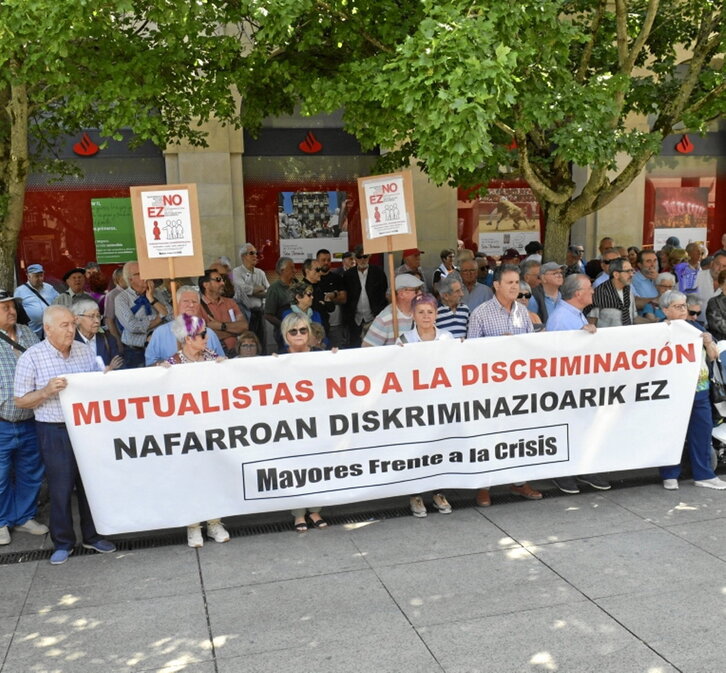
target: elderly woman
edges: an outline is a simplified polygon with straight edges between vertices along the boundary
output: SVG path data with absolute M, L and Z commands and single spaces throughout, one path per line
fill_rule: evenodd
M 528 308 L 532 293 L 531 286 L 526 282 L 520 279 L 519 284 L 519 292 L 517 296 L 517 301 L 528 309 L 529 316 L 535 332 L 545 331 L 545 325 L 539 315 Z
M 443 249 L 440 254 L 441 263 L 438 268 L 434 271 L 432 283 L 435 295 L 439 295 L 439 285 L 440 281 L 453 271 L 455 270 L 454 263 L 456 252 L 452 249 Z
M 324 327 L 324 322 L 321 314 L 312 307 L 314 300 L 314 289 L 310 283 L 306 279 L 296 283 L 290 288 L 291 302 L 289 309 L 283 311 L 282 316 L 283 319 L 291 314 L 305 315 L 311 322 L 318 323 Z M 287 351 L 285 346 L 282 351 Z
M 123 359 L 120 355 L 117 342 L 114 336 L 104 331 L 101 327 L 102 316 L 98 305 L 94 300 L 84 299 L 72 304 L 71 310 L 75 317 L 76 325 L 76 333 L 75 340 L 88 344 L 107 369 L 117 369 L 123 365 Z
M 711 435 L 713 428 L 712 414 L 709 393 L 709 373 L 707 361 L 715 361 L 719 356 L 718 349 L 708 331 L 701 334 L 703 341 L 701 367 L 687 431 L 686 439 L 695 486 L 721 490 L 726 489 L 726 483 L 718 478 L 713 470 L 711 460 L 712 450 Z M 688 314 L 687 310 L 686 295 L 676 290 L 664 292 L 659 301 L 667 321 L 685 320 Z M 673 490 L 679 489 L 680 464 L 660 468 L 664 489 Z
M 310 346 L 311 321 L 306 314 L 294 312 L 289 314 L 281 321 L 281 333 L 289 353 L 298 353 L 309 352 L 316 349 Z M 308 523 L 315 528 L 325 528 L 328 524 L 320 515 L 321 507 L 303 508 L 291 510 L 294 518 L 294 527 L 297 532 L 303 533 L 308 530 Z
M 262 351 L 260 342 L 256 334 L 250 330 L 246 330 L 238 336 L 236 349 L 238 357 L 251 357 L 261 355 Z
M 654 283 L 659 296 L 646 303 L 641 312 L 641 316 L 651 322 L 658 322 L 664 320 L 665 316 L 658 303 L 658 297 L 662 296 L 665 292 L 675 289 L 676 283 L 676 277 L 671 272 L 661 272 L 656 277 Z
M 171 328 L 180 349 L 162 364 L 166 366 L 209 361 L 222 361 L 226 360 L 207 348 L 207 330 L 205 322 L 202 318 L 181 314 L 171 323 Z M 216 542 L 223 543 L 229 541 L 229 535 L 219 519 L 207 520 L 207 536 Z M 187 542 L 189 547 L 200 549 L 203 545 L 203 540 L 201 524 L 196 523 L 187 526 Z
M 705 331 L 706 329 L 699 317 L 701 315 L 703 306 L 700 296 L 696 294 L 687 294 L 687 304 L 688 316 L 686 319 L 695 327 L 701 331 Z
M 437 311 L 438 306 L 435 296 L 426 293 L 415 296 L 411 303 L 413 323 L 413 329 L 402 333 L 396 343 L 400 345 L 425 341 L 450 340 L 454 338 L 451 333 L 436 327 Z M 422 495 L 418 494 L 410 497 L 410 506 L 413 516 L 420 518 L 427 516 L 427 511 Z M 432 498 L 434 507 L 442 514 L 450 514 L 452 509 L 445 496 L 441 493 L 435 493 Z
M 722 270 L 717 277 L 717 282 L 721 292 L 708 300 L 706 311 L 706 322 L 708 329 L 711 333 L 716 341 L 726 339 L 726 270 Z

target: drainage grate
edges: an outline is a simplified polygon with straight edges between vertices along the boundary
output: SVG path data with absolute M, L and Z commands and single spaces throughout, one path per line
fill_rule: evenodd
M 341 525 L 362 523 L 370 521 L 385 520 L 410 516 L 410 508 L 398 506 L 376 510 L 324 515 L 330 525 Z M 161 547 L 186 544 L 186 534 L 182 530 L 115 541 L 119 551 L 136 551 Z M 237 525 L 225 525 L 232 538 L 293 531 L 293 520 L 287 514 L 284 519 L 276 521 Z M 53 549 L 36 550 L 0 553 L 0 565 L 10 565 L 50 559 Z M 660 483 L 660 479 L 655 475 L 650 475 L 618 480 L 612 478 L 611 483 L 615 489 L 627 488 Z M 457 494 L 447 492 L 447 498 L 455 510 L 475 507 L 473 493 Z M 521 502 L 522 498 L 506 492 L 494 494 L 495 504 Z M 555 489 L 542 490 L 543 498 L 574 497 L 565 495 Z M 79 546 L 74 549 L 74 556 L 83 556 L 97 553 Z

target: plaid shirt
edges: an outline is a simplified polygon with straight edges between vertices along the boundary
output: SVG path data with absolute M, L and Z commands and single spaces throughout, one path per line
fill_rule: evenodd
M 19 409 L 15 406 L 13 391 L 16 366 L 20 352 L 0 338 L 0 419 L 12 422 L 27 420 L 33 418 L 33 411 L 28 409 Z M 26 349 L 38 343 L 38 339 L 33 331 L 25 325 L 16 325 L 15 329 L 16 341 Z M 5 330 L 0 330 L 6 334 Z
M 482 304 L 471 313 L 469 321 L 468 338 L 488 337 L 529 333 L 534 331 L 533 326 L 527 308 L 517 301 L 513 301 L 511 312 L 506 309 L 496 297 Z
M 78 341 L 72 341 L 70 355 L 66 358 L 46 339 L 30 348 L 18 358 L 15 374 L 14 395 L 19 398 L 29 393 L 44 388 L 51 378 L 63 376 L 74 373 L 92 372 L 100 370 L 95 353 L 86 345 Z M 34 409 L 36 421 L 60 423 L 65 422 L 58 394 L 51 397 Z

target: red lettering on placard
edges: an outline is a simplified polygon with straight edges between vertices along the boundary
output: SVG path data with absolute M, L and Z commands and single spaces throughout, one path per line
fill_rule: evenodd
M 394 182 L 387 185 L 386 184 L 382 185 L 383 194 L 384 193 L 389 193 L 396 192 L 398 188 L 398 184 Z
M 151 218 L 160 217 L 164 217 L 164 208 L 156 206 L 148 206 L 147 209 L 147 216 Z
M 182 204 L 183 200 L 181 194 L 163 194 L 162 197 L 162 201 L 164 205 L 171 205 L 178 206 Z

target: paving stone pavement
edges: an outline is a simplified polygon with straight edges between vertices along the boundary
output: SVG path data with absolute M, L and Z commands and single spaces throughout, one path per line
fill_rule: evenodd
M 227 545 L 208 541 L 201 550 L 188 549 L 177 531 L 174 544 L 136 545 L 133 538 L 120 538 L 119 552 L 103 555 L 77 553 L 64 566 L 50 566 L 46 557 L 27 561 L 16 553 L 47 548 L 50 541 L 17 534 L 9 546 L 0 548 L 0 673 L 550 673 L 724 673 L 726 620 L 726 493 L 696 488 L 686 480 L 677 492 L 664 491 L 652 470 L 639 472 L 636 479 L 615 479 L 612 491 L 598 492 L 584 486 L 581 495 L 565 496 L 545 482 L 534 484 L 546 492 L 543 501 L 522 501 L 506 496 L 506 488 L 493 489 L 493 506 L 475 508 L 473 492 L 451 492 L 454 513 L 444 516 L 432 511 L 422 520 L 405 515 L 406 498 L 329 510 L 334 526 L 301 534 L 291 531 L 291 518 L 279 513 L 229 521 L 238 531 L 251 521 L 284 522 L 283 531 L 234 535 Z M 389 516 L 365 515 L 374 512 L 395 512 Z

